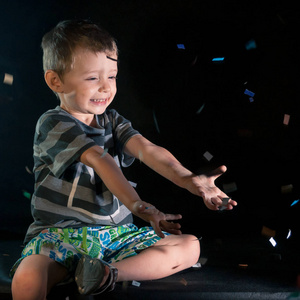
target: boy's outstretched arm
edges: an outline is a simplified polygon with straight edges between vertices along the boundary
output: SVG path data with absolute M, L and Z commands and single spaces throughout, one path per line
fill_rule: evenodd
M 120 169 L 117 165 L 112 156 L 107 153 L 105 154 L 103 149 L 98 146 L 93 146 L 85 151 L 80 157 L 80 161 L 86 165 L 92 167 L 110 191 L 134 214 L 151 224 L 155 231 L 160 237 L 164 237 L 163 230 L 173 234 L 181 234 L 180 225 L 177 223 L 168 222 L 171 221 L 181 219 L 181 215 L 177 214 L 165 214 L 161 212 L 152 205 L 146 202 L 142 201 L 137 193 L 124 176 Z
M 175 184 L 190 191 L 190 192 L 203 198 L 205 205 L 212 210 L 218 210 L 222 203 L 222 198 L 229 198 L 226 194 L 219 189 L 215 184 L 215 180 L 226 171 L 226 167 L 222 166 L 216 169 L 208 175 L 196 175 L 181 165 L 181 163 L 167 150 L 152 143 L 141 135 L 136 135 L 128 141 L 125 148 L 125 152 L 139 159 L 153 170 L 171 181 Z M 238 204 L 230 198 L 227 205 L 227 209 L 231 209 Z

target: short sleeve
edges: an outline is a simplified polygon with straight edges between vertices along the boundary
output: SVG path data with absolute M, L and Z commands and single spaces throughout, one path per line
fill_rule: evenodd
M 114 138 L 117 152 L 119 159 L 121 163 L 122 167 L 127 167 L 131 165 L 134 161 L 135 158 L 126 154 L 124 151 L 125 146 L 131 137 L 141 134 L 138 131 L 133 128 L 131 122 L 122 116 L 116 111 L 111 109 L 110 113 L 110 117 L 112 118 Z
M 44 114 L 39 120 L 36 127 L 36 131 L 34 141 L 34 149 L 35 169 L 42 165 L 46 165 L 55 176 L 59 178 L 70 165 L 77 160 L 78 160 L 82 153 L 89 148 L 95 145 L 95 142 L 85 134 L 85 133 L 73 118 L 63 114 Z

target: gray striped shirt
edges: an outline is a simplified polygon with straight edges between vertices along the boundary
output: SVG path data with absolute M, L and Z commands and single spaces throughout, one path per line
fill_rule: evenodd
M 25 240 L 27 242 L 42 230 L 49 227 L 76 227 L 109 225 L 116 224 L 120 225 L 132 222 L 132 216 L 130 211 L 111 193 L 93 169 L 79 162 L 79 158 L 84 151 L 95 145 L 100 146 L 112 156 L 119 167 L 128 167 L 135 159 L 122 152 L 126 143 L 132 136 L 140 134 L 132 128 L 131 123 L 112 109 L 97 117 L 98 128 L 91 127 L 81 122 L 58 106 L 42 115 L 37 123 L 34 141 L 34 159 L 35 189 L 32 199 L 31 208 L 34 221 L 29 228 Z

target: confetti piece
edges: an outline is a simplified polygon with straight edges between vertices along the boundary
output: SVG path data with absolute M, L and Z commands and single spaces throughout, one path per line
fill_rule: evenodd
M 181 278 L 180 283 L 181 283 L 186 286 L 187 286 L 188 282 L 183 278 Z
M 251 96 L 249 97 L 254 97 L 255 93 L 247 89 L 245 89 L 244 94 Z
M 24 197 L 28 199 L 31 199 L 31 194 L 28 192 L 24 190 L 22 192 Z
M 217 57 L 212 59 L 213 62 L 217 62 L 224 61 L 225 57 Z
M 30 174 L 32 175 L 33 173 L 29 168 L 28 166 L 25 166 L 26 171 Z
M 278 244 L 277 243 L 273 237 L 272 236 L 269 240 L 273 247 L 274 247 Z
M 299 202 L 299 199 L 294 201 L 292 201 L 294 202 L 290 205 L 293 206 Z
M 291 235 L 291 229 L 289 229 L 286 239 L 289 239 Z
M 223 189 L 226 194 L 232 192 L 236 191 L 237 190 L 237 186 L 235 182 L 230 182 L 232 183 L 223 184 Z
M 293 185 L 291 184 L 287 185 L 281 186 L 281 193 L 284 194 L 291 193 L 293 189 Z
M 192 61 L 191 66 L 194 66 L 196 63 L 198 59 L 198 56 L 196 55 L 195 59 Z
M 132 187 L 136 188 L 137 184 L 138 183 L 131 182 L 133 181 L 128 181 Z
M 240 267 L 238 268 L 246 269 L 248 266 L 248 264 L 242 264 L 242 263 L 238 265 Z
M 153 117 L 155 126 L 158 133 L 160 133 L 160 131 L 157 120 L 154 109 L 153 112 Z
M 104 151 L 101 156 L 102 159 L 107 153 L 108 151 L 108 148 L 107 148 L 105 149 L 104 150 Z
M 252 39 L 248 41 L 245 43 L 245 46 L 246 50 L 250 50 L 258 48 L 257 47 L 256 43 L 254 39 Z
M 202 263 L 198 262 L 191 267 L 193 268 L 201 268 L 201 264 Z
M 288 125 L 290 120 L 290 115 L 286 114 L 284 114 L 284 118 L 283 123 L 284 125 Z
M 263 226 L 262 229 L 261 234 L 264 236 L 270 237 L 274 237 L 276 233 L 276 231 L 269 228 L 265 226 Z
M 7 256 L 7 257 L 11 255 L 7 254 L 3 254 L 3 256 Z
M 249 97 L 249 99 L 250 103 L 254 102 L 254 98 L 253 97 Z
M 205 160 L 210 161 L 213 157 L 213 155 L 207 151 L 202 155 L 207 159 Z
M 153 206 L 148 206 L 150 207 L 145 207 L 145 209 L 151 209 L 155 207 Z
M 141 150 L 138 152 L 138 156 L 141 163 L 143 160 L 143 154 Z
M 228 202 L 230 198 L 223 198 L 222 201 L 222 206 L 220 207 L 219 208 L 220 211 L 225 210 L 227 208 Z
M 185 45 L 183 44 L 177 44 L 177 48 L 180 49 L 185 50 Z
M 204 108 L 205 107 L 205 103 L 203 103 L 201 107 L 200 107 L 196 113 L 196 114 L 200 114 Z
M 209 258 L 204 257 L 200 257 L 199 262 L 201 265 L 205 265 L 207 263 L 208 259 Z
M 133 286 L 140 287 L 141 283 L 137 281 L 133 280 L 132 283 Z
M 5 74 L 3 82 L 4 84 L 11 85 L 13 84 L 13 75 L 6 73 Z

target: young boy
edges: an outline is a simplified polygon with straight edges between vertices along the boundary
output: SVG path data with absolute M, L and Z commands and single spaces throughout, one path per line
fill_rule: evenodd
M 171 221 L 181 219 L 180 215 L 164 214 L 152 205 L 141 200 L 139 196 L 123 175 L 120 168 L 129 166 L 136 157 L 155 171 L 179 186 L 202 198 L 209 209 L 218 210 L 227 196 L 215 186 L 214 182 L 216 178 L 226 171 L 226 166 L 221 166 L 210 176 L 197 176 L 185 168 L 165 149 L 153 144 L 132 128 L 131 123 L 112 109 L 107 109 L 113 100 L 116 93 L 116 77 L 118 70 L 118 53 L 116 43 L 111 36 L 97 25 L 87 21 L 63 21 L 43 37 L 42 46 L 44 54 L 43 61 L 46 82 L 49 87 L 60 99 L 60 105 L 42 115 L 38 121 L 34 139 L 34 159 L 35 189 L 32 199 L 32 211 L 34 222 L 30 225 L 25 240 L 27 244 L 20 258 L 13 267 L 11 273 L 13 275 L 12 288 L 13 299 L 45 299 L 48 293 L 53 286 L 74 276 L 80 293 L 85 294 L 97 293 L 114 289 L 114 282 L 128 280 L 149 280 L 161 278 L 190 267 L 197 262 L 200 252 L 199 242 L 195 236 L 181 234 L 180 225 Z M 147 222 L 152 226 L 139 229 L 132 224 L 132 213 Z M 225 208 L 232 209 L 237 203 L 230 198 Z

